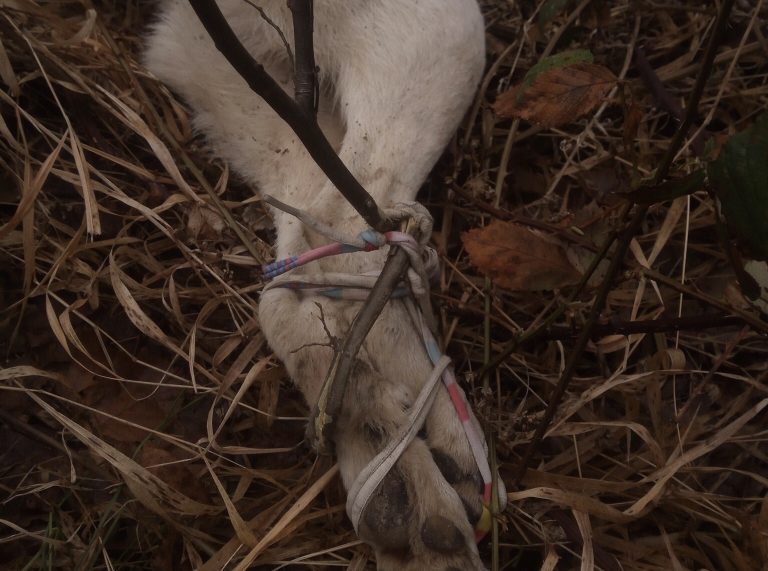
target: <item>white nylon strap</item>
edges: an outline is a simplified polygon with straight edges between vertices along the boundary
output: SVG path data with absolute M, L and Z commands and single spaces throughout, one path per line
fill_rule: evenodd
M 443 371 L 450 365 L 451 359 L 444 355 L 435 366 L 413 405 L 407 422 L 401 430 L 378 455 L 373 458 L 360 473 L 349 488 L 346 506 L 347 513 L 357 534 L 361 516 L 373 494 L 421 428 L 432 406 Z
M 315 273 L 287 274 L 274 279 L 265 285 L 262 292 L 266 292 L 272 289 L 285 287 L 285 283 L 304 284 L 308 286 L 325 287 L 330 287 L 357 288 L 369 290 L 373 288 L 378 278 L 378 272 L 371 274 L 358 274 L 358 275 L 342 273 L 327 272 L 325 273 Z

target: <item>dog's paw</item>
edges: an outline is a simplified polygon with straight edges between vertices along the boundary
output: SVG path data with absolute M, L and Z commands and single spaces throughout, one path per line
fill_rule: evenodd
M 464 428 L 446 388 L 440 382 L 423 426 L 372 494 L 359 519 L 358 532 L 361 538 L 373 546 L 380 569 L 395 571 L 445 569 L 477 570 L 484 569 L 476 547 L 476 526 L 483 514 L 483 481 Z M 432 364 L 403 304 L 391 301 L 371 330 L 358 356 L 349 381 L 341 411 L 333 426 L 333 434 L 342 477 L 348 490 L 371 461 L 407 426 L 413 405 L 432 371 Z M 360 307 L 346 302 L 314 299 L 310 304 L 295 292 L 285 290 L 269 294 L 259 307 L 262 325 L 270 343 L 308 399 L 308 404 L 313 405 L 333 356 L 332 340 L 342 338 Z M 482 434 L 476 420 L 470 415 L 470 423 Z M 316 303 L 323 306 L 322 316 Z

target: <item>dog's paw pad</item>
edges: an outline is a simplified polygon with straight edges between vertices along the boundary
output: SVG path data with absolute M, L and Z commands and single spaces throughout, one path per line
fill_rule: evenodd
M 362 517 L 360 532 L 361 537 L 373 542 L 382 550 L 390 552 L 405 552 L 410 549 L 409 524 L 411 517 L 411 509 L 406 484 L 402 476 L 397 470 L 393 470 L 380 484 L 367 506 Z
M 422 527 L 421 532 L 421 538 L 425 546 L 434 551 L 444 554 L 452 554 L 460 552 L 466 548 L 466 544 L 464 536 L 457 526 L 446 517 L 439 515 L 434 515 L 427 518 Z

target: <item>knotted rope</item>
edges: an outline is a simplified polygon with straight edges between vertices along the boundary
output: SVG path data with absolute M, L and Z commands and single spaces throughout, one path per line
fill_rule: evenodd
M 408 287 L 402 285 L 395 290 L 392 296 L 403 299 L 413 325 L 422 337 L 426 351 L 434 367 L 413 404 L 406 422 L 383 450 L 373 458 L 358 475 L 348 490 L 346 510 L 356 532 L 363 512 L 375 491 L 422 427 L 431 408 L 437 392 L 438 381 L 442 380 L 461 423 L 483 481 L 483 514 L 476 530 L 476 540 L 480 540 L 488 530 L 492 484 L 492 477 L 484 441 L 472 423 L 468 405 L 457 384 L 447 356 L 443 355 L 426 320 L 433 318 L 429 297 L 429 276 L 437 273 L 439 266 L 436 251 L 426 245 L 432 226 L 432 218 L 424 207 L 417 203 L 398 204 L 389 214 L 395 219 L 412 219 L 415 223 L 421 242 L 408 233 L 391 231 L 381 234 L 369 228 L 353 238 L 344 237 L 303 211 L 287 205 L 271 197 L 264 197 L 267 203 L 292 215 L 317 232 L 331 239 L 332 243 L 265 265 L 263 269 L 265 278 L 271 279 L 321 258 L 353 252 L 377 250 L 385 245 L 402 247 L 408 255 L 410 266 L 407 275 Z M 365 300 L 376 282 L 378 271 L 359 275 L 337 273 L 305 274 L 293 278 L 273 281 L 263 288 L 265 293 L 277 287 L 310 292 L 335 299 L 352 300 Z

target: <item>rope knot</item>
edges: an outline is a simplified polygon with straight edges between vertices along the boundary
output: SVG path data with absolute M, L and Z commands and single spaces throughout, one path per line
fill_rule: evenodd
M 371 228 L 368 228 L 360 233 L 358 236 L 364 245 L 362 249 L 365 251 L 373 251 L 378 249 L 387 243 L 386 236 L 378 232 Z
M 423 246 L 427 244 L 430 238 L 433 226 L 433 218 L 427 209 L 421 204 L 417 202 L 401 202 L 396 204 L 391 208 L 382 209 L 384 216 L 391 226 L 395 226 L 399 223 L 406 222 L 406 232 L 415 238 L 418 243 Z

